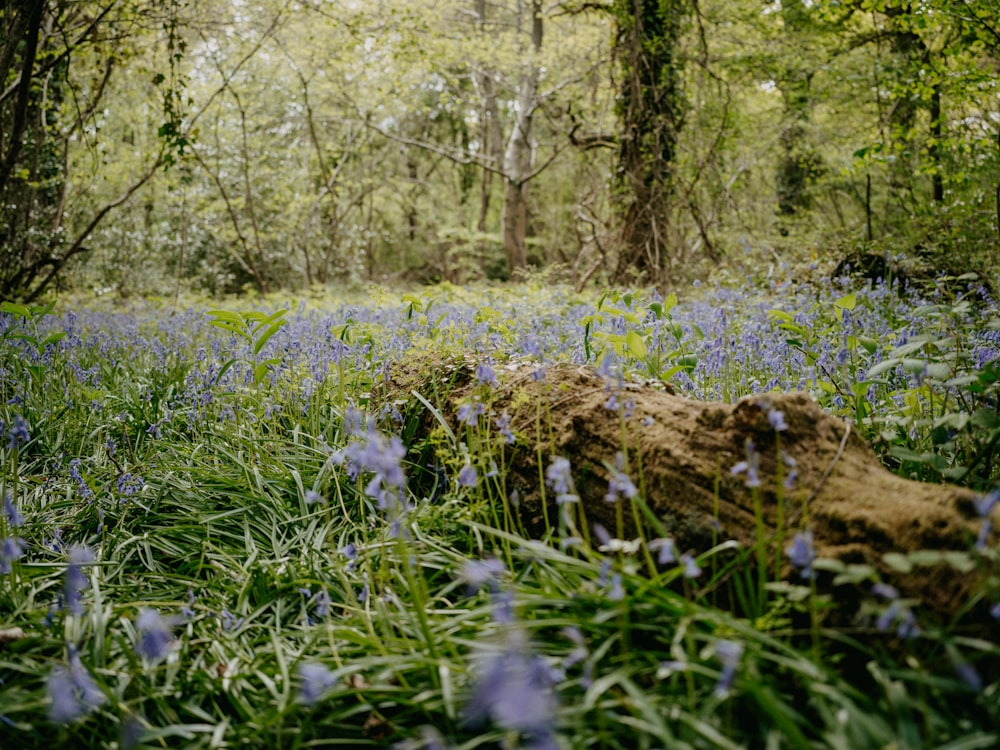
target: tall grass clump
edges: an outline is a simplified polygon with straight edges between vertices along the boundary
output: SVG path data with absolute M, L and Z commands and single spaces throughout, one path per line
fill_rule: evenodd
M 806 522 L 744 551 L 722 537 L 708 550 L 680 550 L 644 502 L 643 468 L 622 430 L 622 444 L 606 458 L 619 524 L 610 529 L 590 524 L 575 489 L 573 457 L 539 452 L 538 492 L 553 499 L 543 535 L 527 535 L 508 481 L 512 443 L 530 440 L 494 409 L 493 389 L 506 364 L 527 362 L 539 379 L 556 362 L 590 363 L 611 378 L 664 383 L 691 397 L 728 400 L 772 390 L 807 390 L 828 410 L 851 419 L 891 469 L 914 479 L 959 481 L 983 492 L 979 507 L 987 527 L 996 497 L 1000 358 L 995 305 L 832 283 L 764 289 L 700 289 L 696 298 L 612 290 L 594 299 L 532 282 L 503 290 L 438 287 L 398 298 L 381 291 L 368 303 L 312 305 L 287 301 L 179 310 L 148 303 L 119 311 L 2 305 L 0 337 L 0 747 L 56 747 L 745 748 L 988 748 L 1000 745 L 1000 652 L 995 628 L 973 632 L 921 622 L 918 611 L 868 568 L 817 559 Z M 827 625 L 838 602 L 815 587 L 817 569 L 857 578 L 870 592 L 857 622 Z M 961 559 L 985 574 L 979 596 L 1000 620 L 997 554 L 987 531 Z M 475 368 L 475 395 L 454 414 L 447 413 L 447 363 L 458 356 Z M 392 375 L 418 361 L 438 369 L 431 388 L 387 396 Z M 757 468 L 751 451 L 737 470 L 752 488 Z M 556 429 L 539 402 L 534 435 Z M 781 414 L 769 415 L 780 448 Z

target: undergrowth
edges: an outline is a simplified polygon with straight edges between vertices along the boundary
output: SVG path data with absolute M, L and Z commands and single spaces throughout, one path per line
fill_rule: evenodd
M 988 748 L 1000 745 L 1000 690 L 996 633 L 925 628 L 887 586 L 872 588 L 870 625 L 827 627 L 825 615 L 838 605 L 812 587 L 812 568 L 835 563 L 815 559 L 808 534 L 791 535 L 776 549 L 739 550 L 736 560 L 759 560 L 755 575 L 732 575 L 733 543 L 726 540 L 700 555 L 679 554 L 654 518 L 644 517 L 641 484 L 628 464 L 610 454 L 611 498 L 640 521 L 639 540 L 587 526 L 575 494 L 571 456 L 540 456 L 539 489 L 555 500 L 542 538 L 527 537 L 505 482 L 509 442 L 522 440 L 489 403 L 497 371 L 511 361 L 528 362 L 540 376 L 555 362 L 587 363 L 700 398 L 729 400 L 770 390 L 808 390 L 827 410 L 851 418 L 890 468 L 913 479 L 959 481 L 981 491 L 985 527 L 993 510 L 1000 428 L 998 327 L 991 303 L 920 298 L 883 287 L 853 289 L 834 285 L 758 290 L 707 289 L 690 302 L 621 290 L 592 299 L 541 286 L 469 291 L 445 286 L 398 298 L 328 307 L 273 303 L 258 309 L 159 309 L 153 304 L 117 312 L 4 305 L 0 323 L 0 493 L 0 747 L 172 747 L 629 748 Z M 415 392 L 406 402 L 380 399 L 380 385 L 408 361 L 443 362 L 454 355 L 473 359 L 481 396 L 459 415 L 444 415 L 445 393 Z M 438 425 L 430 455 L 407 449 L 427 413 Z M 997 569 L 987 531 L 967 557 L 989 572 Z M 740 616 L 714 605 L 737 596 L 754 603 Z M 995 574 L 980 593 L 1000 615 Z M 551 429 L 539 404 L 537 430 Z M 796 575 L 781 580 L 786 560 Z

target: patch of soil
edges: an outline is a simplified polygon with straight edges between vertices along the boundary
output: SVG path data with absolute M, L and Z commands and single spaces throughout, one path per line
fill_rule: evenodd
M 535 363 L 515 362 L 496 366 L 499 383 L 488 390 L 475 380 L 475 362 L 458 360 L 448 363 L 412 362 L 396 371 L 386 394 L 424 410 L 419 431 L 427 438 L 444 418 L 461 435 L 456 416 L 461 405 L 482 398 L 496 440 L 495 418 L 506 411 L 518 442 L 507 448 L 508 488 L 520 496 L 519 512 L 531 532 L 543 532 L 541 477 L 554 455 L 567 458 L 587 521 L 616 530 L 616 508 L 605 500 L 617 452 L 627 447 L 627 472 L 681 551 L 703 552 L 717 542 L 734 539 L 747 550 L 757 542 L 755 502 L 759 502 L 766 533 L 776 546 L 780 514 L 786 546 L 796 530 L 810 529 L 819 557 L 873 565 L 908 598 L 920 599 L 921 609 L 949 622 L 962 615 L 968 621 L 988 622 L 984 601 L 974 613 L 963 612 L 978 587 L 977 574 L 960 572 L 945 563 L 912 566 L 906 573 L 885 563 L 884 554 L 932 550 L 969 552 L 982 522 L 976 515 L 973 492 L 963 488 L 910 481 L 888 472 L 853 426 L 826 413 L 806 393 L 771 393 L 730 404 L 697 401 L 668 393 L 662 385 L 610 382 L 591 368 L 569 365 L 549 366 L 538 380 Z M 747 486 L 748 472 L 732 474 L 731 467 L 746 460 L 757 460 L 760 485 L 755 491 Z M 781 410 L 788 428 L 777 434 L 768 418 L 768 410 Z M 782 486 L 792 468 L 778 452 L 793 458 L 797 477 L 791 490 Z M 623 513 L 627 539 L 636 534 L 631 509 Z M 415 391 L 437 407 L 435 415 L 409 394 Z M 558 518 L 552 491 L 547 491 L 549 518 Z M 420 442 L 421 435 L 410 436 L 411 447 Z M 607 408 L 612 395 L 619 406 Z

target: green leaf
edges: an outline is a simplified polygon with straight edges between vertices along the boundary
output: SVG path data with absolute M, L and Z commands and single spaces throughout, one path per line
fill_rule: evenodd
M 626 342 L 633 355 L 640 360 L 645 359 L 648 351 L 645 342 L 641 336 L 635 330 L 629 330 L 626 335 Z
M 844 310 L 850 311 L 855 309 L 857 302 L 857 295 L 854 293 L 843 296 L 834 302 L 835 306 Z
M 18 315 L 26 319 L 31 316 L 29 308 L 27 306 L 11 302 L 3 302 L 0 306 L 0 311 Z
M 911 572 L 913 568 L 913 563 L 906 555 L 899 553 L 887 553 L 883 555 L 883 560 L 889 568 L 897 572 L 906 574 Z
M 256 340 L 253 347 L 253 352 L 255 356 L 259 353 L 265 344 L 287 321 L 283 320 L 280 320 L 271 324 Z

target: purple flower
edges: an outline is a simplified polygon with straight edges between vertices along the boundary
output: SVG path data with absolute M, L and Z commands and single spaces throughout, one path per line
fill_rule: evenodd
M 321 700 L 326 693 L 336 684 L 336 675 L 323 665 L 318 663 L 301 663 L 298 668 L 298 673 L 301 681 L 299 693 L 299 701 L 306 705 L 314 705 Z
M 611 584 L 609 592 L 607 596 L 608 601 L 622 601 L 625 597 L 625 592 L 623 586 L 622 577 L 620 573 L 613 573 L 611 579 Z
M 478 680 L 464 710 L 468 724 L 477 725 L 489 718 L 501 729 L 524 732 L 534 736 L 548 736 L 554 731 L 556 703 L 552 690 L 555 675 L 541 658 L 529 652 L 523 636 L 516 632 L 511 634 L 505 647 L 494 650 L 481 659 Z
M 745 485 L 750 488 L 760 487 L 762 483 L 758 475 L 760 454 L 755 450 L 753 441 L 748 439 L 746 443 L 747 460 L 739 462 L 730 468 L 731 475 L 746 473 L 746 478 Z
M 51 721 L 62 724 L 68 724 L 90 713 L 105 702 L 106 698 L 82 663 L 76 650 L 71 647 L 68 668 L 58 667 L 47 678 L 48 691 L 50 699 L 48 714 Z
M 188 589 L 188 598 L 187 605 L 181 607 L 181 614 L 185 619 L 190 620 L 194 618 L 195 614 L 193 607 L 196 600 L 196 597 L 192 589 Z
M 466 463 L 460 471 L 457 478 L 457 482 L 459 486 L 469 488 L 475 487 L 478 481 L 478 473 L 475 467 L 470 464 L 472 463 Z
M 507 444 L 513 444 L 516 440 L 514 433 L 510 430 L 511 418 L 509 414 L 505 410 L 496 421 L 496 425 Z
M 460 572 L 460 577 L 467 582 L 470 593 L 477 591 L 488 585 L 491 590 L 497 590 L 497 584 L 499 580 L 506 572 L 506 567 L 499 559 L 493 558 L 479 560 L 470 560 L 464 563 Z
M 492 386 L 497 384 L 497 380 L 495 372 L 488 360 L 478 363 L 476 373 L 476 379 L 479 383 Z
M 457 418 L 460 423 L 470 427 L 475 427 L 478 423 L 478 418 L 485 413 L 485 409 L 482 403 L 478 399 L 471 402 L 463 403 L 459 408 L 457 414 Z
M 11 572 L 11 563 L 21 558 L 24 552 L 23 540 L 17 537 L 12 536 L 0 539 L 0 574 L 5 574 Z
M 579 501 L 579 497 L 576 495 L 570 470 L 570 462 L 564 457 L 555 456 L 546 472 L 546 482 L 556 494 L 557 503 L 562 504 Z
M 383 510 L 398 506 L 405 478 L 401 463 L 406 454 L 406 449 L 399 438 L 394 435 L 388 438 L 377 430 L 369 430 L 362 439 L 353 440 L 335 456 L 334 460 L 342 464 L 347 463 L 349 474 L 356 476 L 359 471 L 368 471 L 373 475 L 364 490 L 367 495 L 376 499 Z
M 672 538 L 661 538 L 649 541 L 649 548 L 653 551 L 658 551 L 657 563 L 661 566 L 671 565 L 677 561 L 677 554 L 675 545 Z
M 888 584 L 880 582 L 873 584 L 871 591 L 873 595 L 891 601 L 897 599 L 899 595 L 898 590 L 894 587 Z
M 978 514 L 981 518 L 986 518 L 991 512 L 1000 498 L 1000 493 L 994 491 L 984 496 L 977 498 L 974 502 L 975 507 Z
M 722 664 L 720 676 L 713 692 L 718 697 L 723 697 L 729 693 L 743 653 L 743 644 L 727 640 L 720 640 L 715 646 L 716 656 Z
M 787 430 L 788 428 L 782 411 L 774 409 L 769 409 L 767 415 L 770 425 L 774 431 L 779 432 Z
M 238 618 L 230 612 L 229 612 L 227 608 L 223 608 L 221 612 L 222 624 L 224 631 L 230 631 L 240 627 L 245 620 L 241 617 Z
M 3 500 L 4 513 L 7 517 L 9 528 L 17 528 L 22 526 L 24 522 L 23 517 L 14 504 L 11 493 L 5 493 Z
M 13 424 L 9 428 L 8 433 L 8 449 L 13 450 L 17 448 L 19 444 L 26 443 L 30 440 L 28 424 L 21 414 L 15 416 Z
M 89 581 L 82 567 L 94 561 L 94 552 L 84 545 L 75 545 L 68 551 L 68 565 L 66 571 L 64 591 L 65 608 L 73 614 L 78 615 L 82 612 L 81 593 L 89 586 Z
M 617 452 L 615 462 L 615 467 L 611 469 L 611 474 L 609 482 L 609 490 L 605 497 L 606 502 L 611 503 L 617 502 L 620 496 L 630 500 L 638 494 L 638 490 L 632 481 L 624 472 L 625 458 L 623 452 Z
M 167 655 L 171 639 L 170 627 L 165 619 L 161 616 L 157 610 L 149 608 L 141 608 L 135 621 L 135 625 L 137 633 L 136 652 L 142 657 L 151 661 L 158 661 Z
M 785 549 L 790 561 L 795 568 L 799 569 L 803 578 L 810 578 L 812 574 L 812 564 L 816 557 L 813 541 L 813 537 L 810 531 L 796 533 L 792 541 Z
M 683 554 L 680 558 L 680 563 L 684 566 L 683 577 L 691 579 L 696 578 L 701 575 L 701 570 L 693 556 L 689 554 Z
M 307 505 L 311 505 L 321 501 L 323 497 L 315 490 L 311 489 L 305 491 L 304 497 L 304 501 Z

